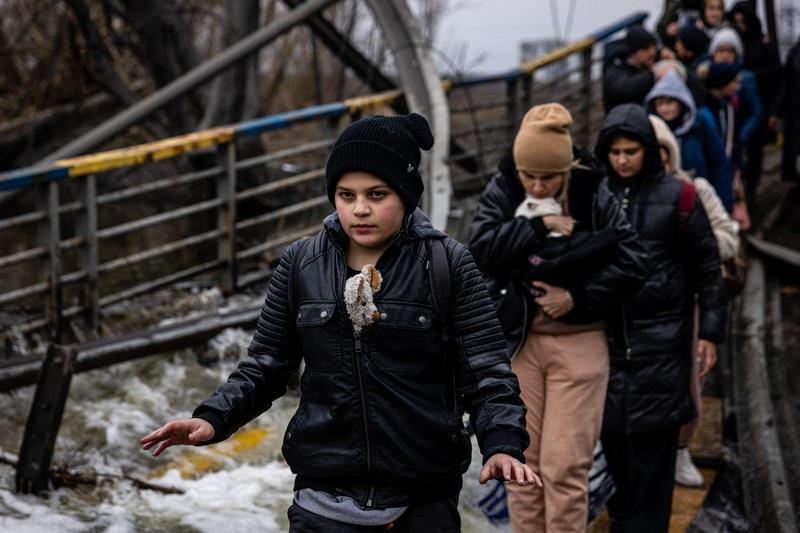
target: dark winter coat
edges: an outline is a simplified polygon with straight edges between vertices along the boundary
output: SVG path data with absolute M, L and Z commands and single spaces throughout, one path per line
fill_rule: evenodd
M 779 100 L 778 113 L 782 120 L 783 138 L 782 169 L 782 179 L 796 183 L 800 183 L 800 99 L 798 95 L 800 91 L 800 39 L 789 50 L 783 72 L 781 94 Z
M 512 372 L 502 332 L 480 273 L 465 246 L 433 228 L 421 211 L 415 211 L 376 264 L 384 280 L 374 299 L 382 318 L 356 335 L 342 299 L 348 270 L 345 255 L 347 238 L 335 213 L 324 220 L 324 229 L 309 242 L 295 278 L 290 302 L 290 270 L 299 241 L 287 248 L 272 278 L 247 356 L 223 385 L 193 413 L 210 422 L 216 431 L 213 441 L 221 441 L 265 410 L 286 391 L 286 384 L 304 359 L 300 406 L 288 425 L 282 447 L 284 458 L 297 477 L 296 486 L 340 492 L 346 486 L 370 488 L 354 495 L 362 505 L 383 506 L 438 499 L 457 493 L 471 458 L 469 435 L 461 420 L 466 409 L 485 458 L 502 451 L 524 461 L 522 453 L 529 443 L 517 378 Z M 445 324 L 432 305 L 428 271 L 429 247 L 425 239 L 443 239 L 451 268 L 451 301 Z
M 512 158 L 507 157 L 482 194 L 478 211 L 469 227 L 468 243 L 478 265 L 485 276 L 512 355 L 517 353 L 526 338 L 537 307 L 521 279 L 528 257 L 541 251 L 546 245 L 548 232 L 540 217 L 530 219 L 515 216 L 516 209 L 525 197 L 525 192 L 517 177 Z M 566 322 L 584 324 L 602 321 L 610 310 L 617 308 L 623 295 L 634 292 L 642 282 L 645 272 L 645 260 L 642 248 L 618 204 L 606 187 L 600 184 L 604 178 L 604 173 L 591 156 L 576 154 L 583 165 L 571 171 L 567 202 L 569 214 L 578 221 L 577 226 L 591 231 L 614 230 L 618 249 L 607 265 L 596 271 L 586 271 L 584 277 L 567 287 L 573 297 L 575 308 L 561 319 Z
M 750 142 L 758 133 L 764 118 L 764 109 L 759 91 L 759 86 L 753 73 L 748 70 L 743 70 L 740 79 L 740 88 L 737 95 L 741 125 L 738 136 L 739 143 L 743 146 Z
M 633 103 L 642 104 L 646 96 L 654 84 L 654 75 L 649 68 L 642 69 L 632 66 L 622 57 L 617 57 L 605 68 L 603 76 L 603 103 L 606 113 L 617 105 L 625 103 Z
M 624 304 L 622 313 L 607 323 L 611 366 L 604 419 L 605 427 L 615 431 L 640 432 L 676 427 L 691 419 L 695 413 L 689 387 L 692 351 L 693 307 L 696 295 L 700 311 L 699 338 L 718 343 L 723 338 L 725 305 L 719 258 L 715 239 L 701 202 L 696 199 L 684 227 L 679 227 L 677 205 L 683 182 L 664 172 L 655 134 L 643 107 L 626 104 L 615 109 L 604 119 L 596 151 L 609 167 L 609 188 L 626 208 L 627 214 L 648 254 L 650 275 L 632 302 Z M 624 180 L 612 172 L 607 155 L 610 144 L 618 132 L 634 138 L 645 145 L 645 165 L 639 175 Z
M 734 99 L 719 99 L 709 94 L 706 101 L 707 106 L 711 112 L 715 124 L 728 154 L 735 168 L 743 167 L 742 153 L 745 146 L 758 135 L 763 118 L 763 110 L 756 82 L 752 73 L 748 71 L 742 71 L 740 81 L 740 88 Z M 731 115 L 733 119 L 733 128 L 731 128 L 730 119 Z
M 774 103 L 777 96 L 780 83 L 781 72 L 780 57 L 776 43 L 772 42 L 764 35 L 761 22 L 750 1 L 740 1 L 735 4 L 728 13 L 728 17 L 732 20 L 735 13 L 740 13 L 744 16 L 747 26 L 747 33 L 739 32 L 734 24 L 744 46 L 744 54 L 743 61 L 744 67 L 754 74 L 758 92 L 765 108 L 771 112 L 774 108 Z
M 731 162 L 726 155 L 719 131 L 712 115 L 707 107 L 697 107 L 687 86 L 676 72 L 670 72 L 658 81 L 646 98 L 646 107 L 650 113 L 655 114 L 655 99 L 659 97 L 668 97 L 680 102 L 683 110 L 681 116 L 669 125 L 675 135 L 680 147 L 683 170 L 687 171 L 692 177 L 704 177 L 712 184 L 726 209 L 730 212 L 734 204 L 733 183 L 733 172 Z

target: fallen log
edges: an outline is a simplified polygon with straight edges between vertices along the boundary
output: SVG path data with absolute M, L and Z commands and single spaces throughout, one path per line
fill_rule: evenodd
M 92 471 L 83 471 L 71 469 L 66 466 L 50 467 L 50 476 L 54 485 L 72 487 L 78 485 L 97 485 L 109 481 L 129 481 L 139 488 L 156 491 L 167 494 L 184 494 L 184 490 L 174 486 L 151 481 L 131 474 L 122 473 L 118 474 L 112 473 L 103 473 Z M 18 455 L 0 450 L 0 463 L 16 467 L 18 463 Z

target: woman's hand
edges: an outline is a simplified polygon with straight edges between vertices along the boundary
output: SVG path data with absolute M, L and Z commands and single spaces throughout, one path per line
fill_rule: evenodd
M 212 425 L 208 422 L 199 418 L 192 418 L 190 419 L 182 419 L 170 421 L 158 429 L 146 436 L 141 438 L 140 441 L 144 450 L 148 450 L 158 443 L 158 446 L 152 454 L 154 456 L 158 456 L 167 448 L 174 445 L 198 444 L 210 440 L 214 437 L 215 431 Z
M 696 355 L 695 355 L 700 365 L 699 376 L 701 379 L 706 377 L 716 365 L 717 361 L 717 346 L 712 342 L 700 339 L 698 342 Z
M 677 59 L 675 52 L 671 49 L 667 47 L 665 47 L 660 50 L 660 59 Z
M 483 467 L 480 473 L 479 482 L 484 484 L 491 479 L 496 479 L 501 478 L 506 481 L 516 481 L 517 484 L 524 486 L 532 483 L 541 489 L 542 483 L 540 479 L 532 470 L 529 466 L 523 464 L 513 457 L 504 453 L 499 453 L 490 457 Z
M 534 300 L 542 309 L 544 313 L 553 319 L 557 319 L 565 315 L 574 308 L 574 303 L 571 295 L 568 290 L 539 281 L 533 281 L 532 285 L 537 288 L 544 290 L 545 294 L 539 297 Z
M 678 22 L 670 22 L 666 28 L 665 33 L 670 37 L 676 37 L 680 28 Z
M 542 221 L 547 229 L 553 232 L 556 232 L 566 236 L 570 236 L 573 233 L 576 222 L 571 216 L 547 215 L 542 218 Z

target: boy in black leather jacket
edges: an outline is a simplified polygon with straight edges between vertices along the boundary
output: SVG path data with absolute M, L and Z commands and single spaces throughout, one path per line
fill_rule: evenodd
M 197 407 L 191 419 L 171 421 L 141 440 L 145 450 L 155 446 L 154 456 L 173 444 L 209 444 L 223 440 L 265 410 L 286 391 L 286 383 L 304 359 L 306 366 L 301 379 L 301 404 L 287 427 L 282 452 L 296 477 L 294 503 L 288 511 L 292 531 L 376 531 L 390 527 L 397 531 L 459 531 L 457 504 L 462 475 L 471 459 L 469 435 L 461 419 L 468 412 L 485 460 L 480 482 L 499 477 L 525 485 L 541 484 L 522 457 L 528 441 L 517 379 L 511 371 L 502 333 L 482 279 L 466 247 L 434 228 L 417 207 L 424 186 L 419 172 L 420 148 L 428 150 L 434 141 L 426 120 L 418 114 L 398 117 L 370 117 L 349 125 L 334 144 L 326 168 L 327 192 L 337 212 L 324 220 L 322 230 L 308 242 L 295 242 L 287 249 L 273 275 L 248 355 L 220 388 Z M 436 303 L 430 276 L 436 245 L 445 254 L 450 274 L 449 301 Z

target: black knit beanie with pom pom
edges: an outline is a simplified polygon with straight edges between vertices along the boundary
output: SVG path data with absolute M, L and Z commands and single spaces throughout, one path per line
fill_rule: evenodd
M 424 187 L 419 168 L 421 156 L 420 149 L 429 150 L 433 145 L 434 139 L 427 120 L 419 114 L 413 113 L 403 116 L 373 116 L 358 120 L 347 127 L 340 135 L 333 146 L 329 155 L 326 168 L 326 180 L 327 192 L 330 202 L 335 206 L 335 191 L 337 183 L 343 174 L 353 171 L 359 171 L 371 173 L 385 182 L 400 195 L 407 212 L 411 212 L 418 206 Z

